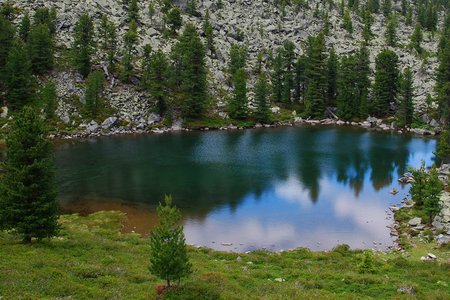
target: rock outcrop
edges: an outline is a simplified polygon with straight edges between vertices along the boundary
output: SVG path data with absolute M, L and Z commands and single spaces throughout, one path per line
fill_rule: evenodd
M 232 43 L 247 44 L 249 56 L 248 71 L 256 65 L 257 53 L 261 50 L 274 51 L 288 39 L 296 45 L 295 54 L 303 54 L 308 36 L 317 34 L 323 27 L 323 19 L 314 15 L 314 8 L 325 9 L 326 2 L 317 0 L 309 1 L 309 7 L 297 10 L 292 7 L 286 7 L 284 14 L 269 1 L 229 0 L 222 0 L 223 7 L 219 9 L 215 1 L 204 0 L 198 2 L 199 18 L 183 14 L 183 23 L 194 23 L 201 33 L 204 14 L 209 10 L 213 30 L 216 53 L 207 56 L 207 65 L 210 71 L 208 80 L 211 94 L 222 104 L 223 91 L 230 91 L 226 78 L 228 53 Z M 54 6 L 58 12 L 56 42 L 59 47 L 70 49 L 75 24 L 81 14 L 88 13 L 98 25 L 101 16 L 105 15 L 117 25 L 119 50 L 123 47 L 123 35 L 127 29 L 127 8 L 121 0 L 14 0 L 14 5 L 20 8 L 21 13 L 32 12 L 37 8 Z M 415 106 L 418 113 L 432 125 L 436 123 L 425 114 L 429 109 L 426 99 L 428 94 L 433 94 L 434 74 L 437 67 L 437 60 L 434 55 L 423 60 L 406 46 L 413 31 L 413 27 L 405 25 L 404 17 L 400 16 L 397 35 L 399 47 L 393 49 L 399 56 L 401 68 L 411 67 L 414 74 L 415 96 Z M 108 75 L 110 85 L 104 96 L 109 104 L 117 111 L 117 119 L 138 127 L 142 119 L 147 120 L 150 114 L 150 109 L 154 104 L 145 92 L 140 92 L 132 85 L 126 85 Z M 82 80 L 78 75 L 63 71 L 56 71 L 52 76 L 56 80 L 58 94 L 60 98 L 57 114 L 63 123 L 74 125 L 81 116 L 77 103 L 83 100 Z M 167 54 L 177 40 L 165 37 L 161 29 L 164 21 L 158 1 L 153 1 L 157 12 L 151 17 L 147 14 L 150 1 L 138 1 L 140 10 L 139 37 L 136 55 L 142 55 L 144 45 L 149 44 L 154 49 L 160 48 Z M 334 47 L 337 54 L 353 53 L 361 45 L 363 24 L 361 18 L 354 13 L 352 17 L 354 31 L 352 36 L 342 28 L 342 19 L 338 7 L 333 7 L 329 13 L 330 33 L 326 38 L 326 47 Z M 384 35 L 385 27 L 383 14 L 375 15 L 372 30 L 374 38 L 369 44 L 371 68 L 375 68 L 375 56 L 386 47 Z M 433 53 L 437 50 L 438 36 L 426 32 L 422 46 L 425 50 Z M 218 115 L 226 117 L 224 106 L 213 111 Z M 186 1 L 174 1 L 183 7 Z M 102 61 L 101 51 L 99 50 L 97 60 Z M 248 85 L 254 86 L 253 75 Z M 369 126 L 367 122 L 362 126 Z M 99 68 L 104 68 L 100 63 Z M 0 4 L 6 1 L 0 0 Z

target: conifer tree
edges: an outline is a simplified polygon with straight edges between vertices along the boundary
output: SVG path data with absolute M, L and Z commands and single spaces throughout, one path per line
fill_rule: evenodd
M 52 69 L 54 64 L 54 52 L 53 39 L 47 26 L 43 24 L 39 24 L 32 29 L 29 36 L 28 40 L 28 44 L 29 54 L 31 59 L 32 67 L 33 72 L 37 74 L 42 74 Z
M 178 281 L 192 273 L 192 266 L 189 260 L 183 231 L 183 227 L 178 224 L 181 219 L 181 213 L 172 203 L 172 198 L 169 196 L 165 196 L 165 205 L 159 204 L 157 210 L 159 222 L 155 229 L 150 234 L 150 264 L 149 269 L 151 273 L 165 280 L 168 287 L 170 287 L 173 281 Z
M 270 122 L 270 110 L 269 93 L 269 89 L 266 74 L 263 72 L 258 75 L 257 80 L 255 86 L 255 105 L 256 103 L 255 119 L 257 122 L 266 123 Z
M 337 100 L 338 116 L 345 120 L 351 120 L 359 115 L 359 100 L 357 97 L 357 79 L 358 75 L 356 71 L 356 67 L 357 65 L 355 55 L 345 56 L 341 57 L 339 77 L 338 80 L 338 93 Z
M 398 58 L 395 52 L 385 49 L 378 54 L 376 58 L 375 79 L 373 90 L 372 102 L 370 106 L 370 113 L 378 117 L 382 117 L 387 115 L 389 111 L 391 103 L 395 103 L 397 97 L 399 73 L 398 68 Z
M 33 26 L 31 27 L 35 27 L 41 24 L 46 25 L 49 30 L 50 34 L 53 35 L 56 33 L 56 11 L 54 7 L 53 8 L 49 10 L 49 9 L 45 7 L 41 7 L 41 8 L 36 9 L 35 13 L 33 17 Z
M 198 16 L 197 7 L 197 1 L 195 0 L 187 0 L 186 7 L 186 11 L 189 15 L 194 16 Z
M 212 25 L 210 21 L 210 16 L 209 9 L 207 9 L 205 16 L 205 18 L 203 24 L 203 32 L 205 36 L 206 42 L 206 48 L 212 53 L 216 52 L 215 51 L 213 36 L 213 29 Z
M 151 95 L 157 102 L 157 108 L 160 115 L 164 114 L 167 108 L 168 83 L 168 64 L 167 59 L 164 53 L 160 48 L 155 53 L 150 56 L 149 66 L 148 73 L 148 89 Z
M 436 87 L 437 98 L 439 106 L 439 112 L 442 119 L 448 125 L 450 121 L 450 36 L 444 36 L 441 41 L 438 56 L 439 63 L 436 74 Z
M 104 52 L 109 63 L 110 67 L 114 67 L 116 55 L 117 49 L 117 39 L 116 26 L 113 21 L 109 21 L 106 15 L 103 15 L 101 19 L 100 28 L 100 37 L 102 41 L 102 49 Z
M 362 35 L 364 40 L 367 45 L 372 38 L 373 38 L 373 34 L 371 30 L 371 27 L 373 22 L 373 18 L 369 10 L 367 9 L 366 8 L 364 12 L 364 16 L 363 20 L 364 24 Z
M 237 71 L 246 67 L 247 58 L 248 56 L 247 49 L 244 45 L 242 47 L 235 43 L 232 43 L 230 49 L 229 53 L 228 68 L 228 72 L 230 80 L 231 80 Z
M 423 40 L 423 35 L 420 23 L 418 21 L 415 26 L 415 28 L 411 36 L 410 47 L 414 49 L 420 54 L 422 53 L 422 49 L 421 44 Z
M 359 101 L 359 117 L 363 119 L 367 117 L 368 113 L 368 104 L 369 90 L 371 85 L 370 76 L 371 72 L 370 65 L 369 52 L 368 47 L 362 46 L 356 55 L 356 68 L 355 72 L 358 74 L 356 82 L 356 96 Z
M 182 22 L 181 12 L 179 8 L 175 6 L 176 7 L 174 7 L 168 11 L 167 16 L 167 23 L 169 24 L 171 32 L 174 34 L 178 30 L 181 28 Z
M 28 13 L 26 13 L 22 18 L 19 25 L 19 36 L 22 40 L 22 41 L 26 43 L 28 40 L 28 35 L 29 37 L 31 22 Z
M 137 27 L 137 23 L 133 20 L 129 25 L 128 31 L 124 34 L 124 51 L 122 59 L 122 63 L 123 67 L 121 76 L 124 81 L 129 81 L 133 73 L 133 62 L 132 57 L 138 37 Z
M 54 119 L 56 115 L 55 114 L 58 105 L 57 98 L 56 84 L 52 81 L 50 81 L 44 85 L 41 89 L 39 95 L 40 101 L 44 109 L 46 119 Z
M 297 101 L 304 100 L 304 95 L 306 88 L 306 76 L 307 58 L 304 54 L 297 59 L 295 66 L 294 87 L 294 99 Z
M 7 63 L 4 69 L 5 83 L 7 94 L 8 103 L 13 110 L 18 110 L 31 101 L 32 93 L 32 79 L 31 64 L 28 52 L 26 47 L 20 39 L 16 39 L 11 48 L 8 56 Z
M 395 15 L 393 15 L 389 17 L 388 22 L 386 28 L 385 35 L 386 43 L 388 46 L 395 47 L 397 42 L 397 19 Z
M 405 24 L 409 26 L 413 25 L 412 24 L 413 11 L 411 6 L 410 6 L 407 11 L 405 18 Z
M 343 16 L 343 21 L 342 26 L 345 30 L 351 34 L 353 33 L 353 27 L 351 15 L 349 10 L 347 9 L 346 9 Z
M 389 17 L 392 11 L 392 1 L 390 0 L 383 0 L 382 6 L 382 10 L 383 14 L 385 17 Z
M 0 70 L 6 65 L 9 52 L 13 43 L 14 39 L 15 32 L 15 28 L 11 22 L 2 15 L 0 15 Z
M 413 86 L 413 75 L 411 69 L 407 68 L 404 72 L 401 77 L 400 84 L 400 104 L 399 109 L 397 113 L 397 119 L 400 126 L 409 126 L 412 124 L 413 120 L 414 107 L 413 100 L 413 95 L 414 91 Z
M 102 100 L 101 96 L 103 89 L 105 79 L 104 75 L 102 71 L 97 70 L 89 74 L 89 75 L 86 81 L 85 98 L 84 97 L 85 107 L 86 113 L 91 117 L 96 117 L 100 111 L 102 107 Z
M 54 170 L 52 158 L 52 144 L 47 138 L 47 132 L 43 121 L 32 108 L 27 107 L 14 118 L 11 130 L 6 139 L 7 153 L 3 166 L 5 173 L 0 180 L 0 228 L 12 230 L 21 235 L 24 243 L 30 243 L 33 238 L 41 239 L 54 236 L 58 233 L 58 209 L 56 199 L 56 192 L 53 181 L 54 177 Z
M 280 49 L 279 48 L 272 62 L 272 72 L 271 76 L 272 90 L 272 95 L 274 102 L 278 102 L 278 103 L 282 102 L 283 88 L 283 63 L 282 50 Z
M 74 66 L 77 70 L 83 77 L 87 77 L 91 70 L 91 56 L 95 50 L 94 35 L 94 26 L 92 20 L 88 14 L 83 14 L 78 21 L 75 26 L 74 37 L 74 41 L 72 46 L 73 56 L 73 62 Z
M 284 41 L 282 52 L 283 56 L 282 85 L 282 102 L 286 104 L 290 104 L 292 99 L 292 91 L 294 88 L 294 71 L 295 55 L 294 51 L 296 46 L 290 41 Z
M 327 93 L 327 71 L 325 51 L 325 43 L 323 34 L 321 32 L 318 36 L 309 38 L 309 44 L 307 50 L 308 59 L 306 76 L 307 80 L 305 98 L 305 114 L 314 118 L 321 118 L 324 116 Z
M 234 89 L 232 98 L 229 105 L 229 114 L 231 118 L 236 119 L 241 119 L 241 120 L 246 118 L 248 114 L 247 103 L 248 103 L 247 96 L 247 75 L 244 69 L 242 68 L 237 70 L 232 79 Z
M 371 12 L 372 13 L 378 13 L 380 8 L 380 4 L 379 0 L 368 0 L 368 5 Z
M 132 22 L 133 21 L 137 23 L 139 22 L 139 9 L 137 0 L 131 0 L 128 10 L 128 22 Z
M 440 136 L 437 144 L 437 148 L 436 155 L 444 162 L 449 162 L 450 160 L 450 130 L 447 126 L 447 129 L 446 129 L 440 133 Z
M 193 24 L 189 23 L 186 26 L 178 42 L 175 46 L 172 54 L 174 62 L 174 73 L 173 77 L 178 86 L 178 91 L 184 101 L 183 114 L 186 117 L 195 118 L 199 117 L 203 114 L 208 97 L 206 76 L 205 53 L 204 46 Z
M 327 70 L 328 68 L 327 75 L 327 105 L 332 106 L 334 106 L 336 101 L 337 87 L 337 83 L 338 63 L 337 56 L 335 51 L 332 47 L 330 51 L 329 50 L 329 55 L 327 63 Z
M 148 7 L 148 13 L 150 20 L 151 23 L 153 23 L 153 18 L 156 12 L 155 6 L 153 2 L 154 1 L 150 1 Z

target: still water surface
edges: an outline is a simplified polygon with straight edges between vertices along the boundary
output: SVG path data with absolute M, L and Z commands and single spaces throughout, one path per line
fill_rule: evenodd
M 129 217 L 125 229 L 145 233 L 156 223 L 155 208 L 158 202 L 163 200 L 164 194 L 172 194 L 175 204 L 182 209 L 187 243 L 232 251 L 245 251 L 263 247 L 272 250 L 306 247 L 316 250 L 329 249 L 344 242 L 354 248 L 385 248 L 394 244 L 386 226 L 392 223 L 388 210 L 389 205 L 398 204 L 407 194 L 408 186 L 400 186 L 396 179 L 405 172 L 407 166 L 419 166 L 422 159 L 429 165 L 433 162 L 434 140 L 351 128 L 334 128 L 302 127 L 236 131 L 193 132 L 173 134 L 138 136 L 106 137 L 77 142 L 66 142 L 58 147 L 56 153 L 58 183 L 62 208 L 66 212 L 87 213 L 103 209 L 115 209 L 127 212 Z M 394 187 L 400 191 L 395 197 L 389 193 Z

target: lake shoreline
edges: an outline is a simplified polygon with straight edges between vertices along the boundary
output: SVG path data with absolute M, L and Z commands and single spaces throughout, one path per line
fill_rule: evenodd
M 360 122 L 352 122 L 332 119 L 312 120 L 297 120 L 293 122 L 279 122 L 272 124 L 257 124 L 250 126 L 236 126 L 231 123 L 227 126 L 213 127 L 184 127 L 180 126 L 164 127 L 159 127 L 144 129 L 132 129 L 106 130 L 98 128 L 95 132 L 91 132 L 87 131 L 83 132 L 70 134 L 60 133 L 53 133 L 48 136 L 52 139 L 59 140 L 80 140 L 93 137 L 114 136 L 122 136 L 145 135 L 172 133 L 188 132 L 195 131 L 232 131 L 247 130 L 267 128 L 298 127 L 310 126 L 323 127 L 343 127 L 358 128 L 383 132 L 401 134 L 410 134 L 416 136 L 420 136 L 428 138 L 433 138 L 439 136 L 441 128 L 437 127 L 433 130 L 418 128 L 398 128 L 393 124 L 390 125 L 383 123 L 381 119 L 374 119 L 373 122 L 366 121 Z

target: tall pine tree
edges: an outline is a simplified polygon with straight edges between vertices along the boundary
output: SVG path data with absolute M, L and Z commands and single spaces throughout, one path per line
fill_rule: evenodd
M 73 62 L 74 66 L 83 77 L 87 77 L 91 70 L 91 56 L 95 50 L 94 33 L 94 26 L 92 20 L 88 14 L 83 14 L 78 21 L 75 26 L 74 39 L 72 47 L 73 57 Z
M 404 72 L 401 77 L 400 83 L 400 99 L 399 108 L 397 114 L 397 120 L 399 125 L 403 127 L 404 126 L 409 126 L 412 124 L 413 120 L 414 107 L 413 100 L 414 89 L 413 86 L 413 75 L 411 69 L 407 68 Z
M 262 123 L 266 123 L 270 122 L 270 110 L 269 93 L 269 89 L 266 74 L 263 72 L 258 75 L 257 80 L 255 86 L 255 94 L 254 98 L 256 106 L 256 110 L 254 116 L 255 116 L 255 120 Z
M 204 111 L 206 103 L 208 99 L 206 74 L 205 55 L 205 48 L 193 24 L 188 23 L 174 48 L 172 55 L 174 62 L 174 78 L 178 86 L 178 92 L 184 102 L 183 109 L 183 116 L 191 118 L 196 118 L 201 117 Z
M 399 77 L 398 64 L 398 57 L 394 51 L 384 49 L 377 55 L 376 59 L 375 80 L 372 92 L 373 92 L 371 105 L 370 106 L 370 113 L 378 117 L 383 117 L 388 115 L 390 108 L 390 104 L 396 102 L 398 90 L 398 81 Z
M 8 103 L 13 110 L 19 110 L 31 101 L 32 93 L 32 78 L 31 63 L 28 51 L 27 51 L 26 47 L 20 39 L 16 39 L 10 50 L 7 63 L 4 69 L 5 83 L 7 94 Z
M 30 243 L 33 238 L 41 239 L 54 236 L 58 233 L 58 208 L 56 198 L 56 190 L 54 186 L 54 170 L 52 158 L 52 144 L 47 138 L 47 131 L 43 121 L 32 108 L 27 107 L 16 116 L 6 140 L 7 152 L 6 159 L 3 165 L 5 172 L 0 182 L 0 227 L 4 229 L 12 229 L 22 236 L 23 242 Z
M 307 82 L 305 98 L 305 114 L 314 118 L 321 118 L 324 116 L 326 99 L 327 97 L 327 70 L 325 50 L 325 43 L 323 34 L 321 33 L 315 37 L 309 37 L 309 44 L 307 49 L 308 61 L 307 65 L 308 65 L 306 74 Z

